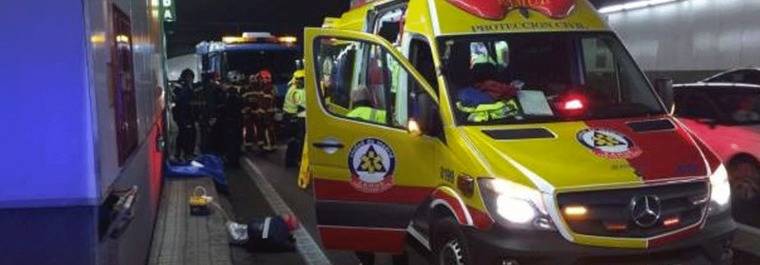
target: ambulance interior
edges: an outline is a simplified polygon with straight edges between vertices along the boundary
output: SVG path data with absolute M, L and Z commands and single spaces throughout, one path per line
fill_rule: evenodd
M 500 119 L 492 119 L 482 123 L 525 123 L 591 119 L 620 118 L 664 114 L 663 107 L 646 79 L 617 38 L 607 33 L 517 33 L 511 34 L 441 38 L 439 42 L 443 56 L 444 70 L 453 104 L 462 89 L 475 86 L 474 68 L 480 64 L 490 64 L 494 70 L 489 79 L 520 88 L 514 98 L 501 98 L 506 101 L 515 100 L 517 111 Z M 459 123 L 469 124 L 468 114 L 454 107 Z
M 379 45 L 350 40 L 322 39 L 317 49 L 318 53 L 317 63 L 323 97 L 327 99 L 326 103 L 328 111 L 355 119 L 381 124 L 390 123 L 393 127 L 406 128 L 409 116 L 415 113 L 415 98 L 424 91 L 421 87 L 389 52 L 383 49 Z M 371 31 L 387 40 L 399 49 L 403 49 L 402 39 L 406 6 L 400 5 L 382 9 L 369 23 Z M 409 56 L 413 65 L 434 88 L 436 82 L 432 53 L 428 44 L 420 39 L 412 39 L 409 51 Z M 370 110 L 381 115 L 360 115 L 359 112 Z M 389 109 L 390 113 L 386 114 L 384 109 Z

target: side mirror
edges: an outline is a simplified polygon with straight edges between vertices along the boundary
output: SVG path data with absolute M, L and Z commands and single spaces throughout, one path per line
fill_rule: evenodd
M 674 99 L 673 80 L 668 78 L 661 78 L 655 80 L 655 88 L 669 112 L 672 113 L 674 109 Z
M 442 128 L 438 106 L 431 96 L 426 93 L 417 94 L 416 103 L 416 112 L 413 119 L 410 119 L 408 129 L 412 135 L 420 135 L 424 134 L 432 136 L 439 136 Z

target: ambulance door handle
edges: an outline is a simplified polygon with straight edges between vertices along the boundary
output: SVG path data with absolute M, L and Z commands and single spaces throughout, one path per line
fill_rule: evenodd
M 322 149 L 326 149 L 335 148 L 340 149 L 344 148 L 344 145 L 341 143 L 322 142 L 321 142 L 317 142 L 313 143 L 313 145 L 315 148 Z
M 325 139 L 320 142 L 315 142 L 311 145 L 317 149 L 321 149 L 324 152 L 328 154 L 333 154 L 337 152 L 339 150 L 345 147 L 341 142 L 334 138 L 328 138 L 326 139 Z

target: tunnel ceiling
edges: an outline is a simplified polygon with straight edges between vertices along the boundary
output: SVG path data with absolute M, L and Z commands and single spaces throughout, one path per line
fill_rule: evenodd
M 169 43 L 169 56 L 194 52 L 194 45 L 203 40 L 215 40 L 227 35 L 235 35 L 249 31 L 268 31 L 277 34 L 285 34 L 300 35 L 304 26 L 320 26 L 325 16 L 338 16 L 348 8 L 349 0 L 282 0 L 278 1 L 266 0 L 183 0 L 177 2 L 178 21 L 166 26 Z M 632 0 L 591 0 L 597 7 Z

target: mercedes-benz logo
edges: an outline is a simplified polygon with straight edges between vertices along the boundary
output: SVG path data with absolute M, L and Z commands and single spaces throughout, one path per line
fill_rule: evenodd
M 645 196 L 637 196 L 631 199 L 630 209 L 633 220 L 637 225 L 643 228 L 649 228 L 655 226 L 659 221 L 661 217 L 661 204 L 660 200 L 657 196 L 653 195 L 647 195 Z

